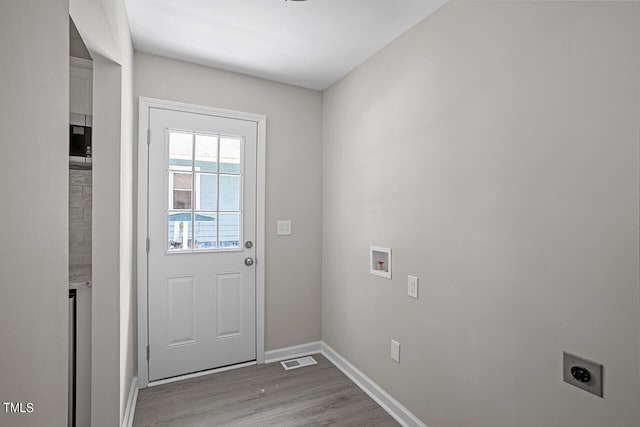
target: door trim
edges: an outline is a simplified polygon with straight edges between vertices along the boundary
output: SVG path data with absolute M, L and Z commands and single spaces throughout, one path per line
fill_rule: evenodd
M 256 233 L 256 363 L 263 364 L 265 359 L 264 337 L 265 331 L 265 206 L 266 172 L 266 115 L 247 113 L 144 97 L 140 97 L 138 115 L 138 174 L 137 181 L 138 187 L 137 208 L 137 278 L 138 360 L 138 388 L 146 388 L 149 383 L 149 366 L 147 358 L 148 334 L 148 263 L 146 247 L 146 241 L 148 234 L 148 169 L 147 130 L 149 126 L 149 108 L 165 109 L 191 113 L 213 115 L 220 117 L 251 121 L 257 123 L 257 158 Z

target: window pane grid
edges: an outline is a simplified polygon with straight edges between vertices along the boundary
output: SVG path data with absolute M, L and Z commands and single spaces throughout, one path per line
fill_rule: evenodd
M 240 249 L 240 244 L 242 217 L 242 170 L 241 166 L 242 138 L 227 136 L 202 134 L 194 132 L 169 131 L 169 166 L 167 170 L 170 184 L 170 203 L 167 212 L 168 252 L 188 252 L 233 249 Z

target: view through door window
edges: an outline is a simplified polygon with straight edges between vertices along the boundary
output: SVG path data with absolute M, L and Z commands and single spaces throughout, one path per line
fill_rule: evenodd
M 239 249 L 242 235 L 242 159 L 243 139 L 238 137 L 169 130 L 168 171 L 167 252 L 177 253 L 218 250 Z

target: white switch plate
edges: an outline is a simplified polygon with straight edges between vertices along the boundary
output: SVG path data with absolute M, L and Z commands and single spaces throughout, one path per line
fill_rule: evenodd
M 390 355 L 391 359 L 399 363 L 400 361 L 400 343 L 394 340 L 391 340 L 391 344 Z
M 418 299 L 418 277 L 409 275 L 407 285 L 408 283 L 407 293 L 408 291 L 408 296 Z
M 278 220 L 277 223 L 277 235 L 291 235 L 291 220 Z

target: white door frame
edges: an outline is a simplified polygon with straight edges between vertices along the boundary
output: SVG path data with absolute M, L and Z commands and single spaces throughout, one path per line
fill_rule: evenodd
M 149 382 L 148 378 L 149 366 L 147 358 L 148 334 L 148 265 L 147 248 L 148 224 L 148 168 L 147 131 L 149 127 L 149 114 L 150 108 L 166 109 L 198 114 L 214 115 L 220 117 L 251 121 L 257 123 L 257 177 L 256 250 L 256 362 L 264 364 L 265 287 L 265 197 L 266 163 L 266 116 L 258 114 L 240 112 L 144 97 L 139 97 L 138 150 L 137 260 L 138 356 L 138 388 L 148 387 Z

